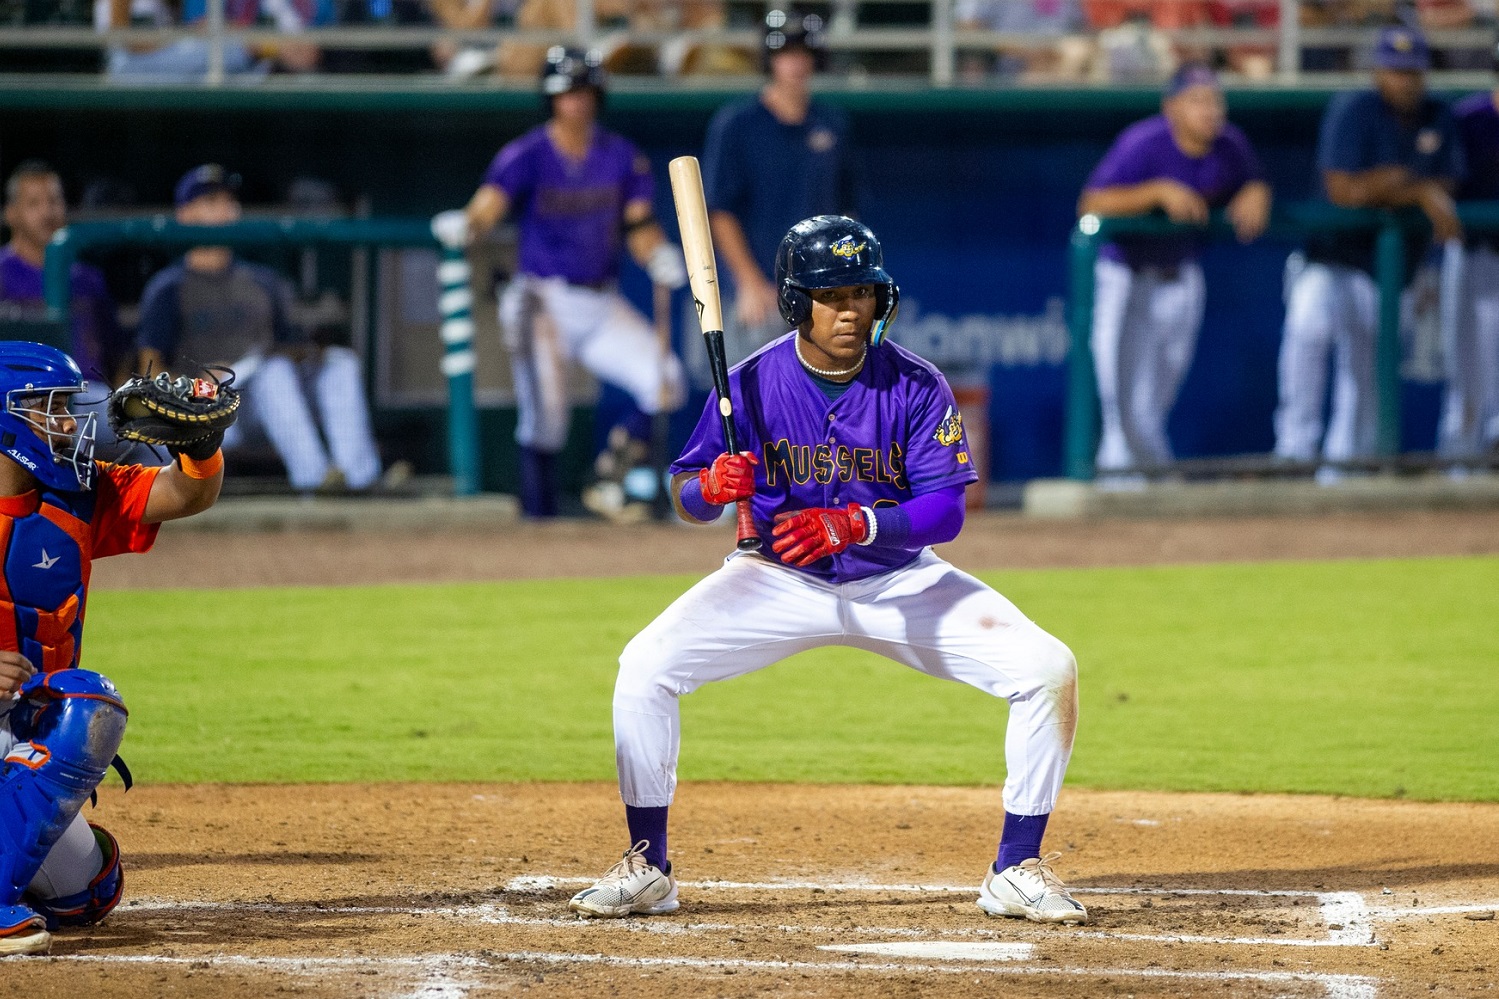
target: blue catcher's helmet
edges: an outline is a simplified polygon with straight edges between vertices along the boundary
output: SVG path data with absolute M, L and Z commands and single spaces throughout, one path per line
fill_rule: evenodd
M 775 269 L 780 314 L 788 324 L 799 327 L 811 318 L 812 300 L 806 291 L 866 284 L 875 285 L 876 311 L 870 334 L 870 345 L 879 346 L 898 311 L 899 290 L 891 277 L 884 269 L 881 243 L 869 228 L 851 218 L 835 215 L 821 215 L 799 222 L 788 231 L 777 251 Z
M 71 417 L 75 425 L 71 433 L 64 432 L 55 413 L 57 397 L 72 397 L 88 387 L 76 362 L 63 351 L 38 343 L 0 340 L 0 453 L 22 466 L 47 487 L 67 491 L 91 489 L 94 479 L 93 455 L 96 414 L 88 413 Z

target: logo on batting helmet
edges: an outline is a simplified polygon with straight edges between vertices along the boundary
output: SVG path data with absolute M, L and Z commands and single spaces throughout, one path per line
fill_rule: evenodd
M 780 314 L 788 324 L 797 327 L 810 320 L 813 302 L 807 291 L 865 284 L 874 284 L 876 303 L 875 317 L 870 333 L 870 343 L 876 346 L 882 341 L 898 310 L 899 291 L 891 276 L 884 270 L 881 243 L 869 228 L 850 218 L 834 215 L 821 215 L 799 222 L 784 236 L 776 255 L 776 279 Z
M 75 361 L 61 350 L 38 343 L 11 341 L 0 343 L 0 453 L 21 465 L 47 487 L 68 491 L 86 490 L 92 486 L 95 472 L 93 460 L 96 413 L 78 414 L 71 418 L 75 425 L 71 434 L 62 431 L 54 402 L 59 395 L 70 398 L 88 387 Z
M 552 98 L 574 90 L 592 88 L 595 92 L 601 105 L 605 92 L 606 74 L 602 66 L 602 56 L 598 50 L 583 51 L 558 45 L 549 48 L 540 78 L 541 90 L 544 106 L 550 111 Z

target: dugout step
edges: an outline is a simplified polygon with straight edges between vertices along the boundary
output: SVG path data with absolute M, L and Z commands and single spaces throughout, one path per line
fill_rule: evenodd
M 1153 482 L 1126 490 L 1102 488 L 1093 483 L 1064 479 L 1035 479 L 1025 485 L 1021 511 L 1027 516 L 1045 518 L 1245 516 L 1250 515 L 1287 515 L 1406 510 L 1479 509 L 1499 507 L 1499 474 L 1477 474 L 1458 479 L 1438 472 L 1415 476 L 1388 474 L 1346 479 L 1331 486 L 1308 480 L 1238 480 L 1199 482 Z

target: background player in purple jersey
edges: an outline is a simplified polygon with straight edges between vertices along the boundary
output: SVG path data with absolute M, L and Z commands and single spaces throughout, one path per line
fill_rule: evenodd
M 986 872 L 977 902 L 985 912 L 1049 922 L 1084 922 L 1088 914 L 1051 870 L 1039 847 L 1071 754 L 1077 713 L 1076 664 L 1071 652 L 986 584 L 944 562 L 929 547 L 955 538 L 964 522 L 964 488 L 976 478 L 961 419 L 946 381 L 933 366 L 895 344 L 881 342 L 897 308 L 898 288 L 883 268 L 881 246 L 871 230 L 843 216 L 819 216 L 794 225 L 781 244 L 776 265 L 780 313 L 793 330 L 730 370 L 737 433 L 749 450 L 727 455 L 717 400 L 711 397 L 682 455 L 673 465 L 673 492 L 685 520 L 712 521 L 723 505 L 750 496 L 763 552 L 734 554 L 636 636 L 622 653 L 613 702 L 617 760 L 632 848 L 598 883 L 574 896 L 570 908 L 586 916 L 613 917 L 673 911 L 679 903 L 667 847 L 667 811 L 674 795 L 679 744 L 679 698 L 703 684 L 751 673 L 801 651 L 834 644 L 870 650 L 935 677 L 963 682 L 1009 702 L 1003 832 L 996 861 Z
M 1101 473 L 1163 466 L 1173 459 L 1165 423 L 1193 357 L 1203 314 L 1205 287 L 1199 257 L 1203 241 L 1191 236 L 1149 237 L 1122 237 L 1101 249 L 1095 272 L 1095 299 L 1092 342 L 1101 403 L 1102 433 L 1096 463 Z M 1162 113 L 1125 129 L 1090 176 L 1079 203 L 1079 214 L 1138 215 L 1160 210 L 1175 222 L 1205 224 L 1212 209 L 1224 208 L 1240 239 L 1247 242 L 1263 234 L 1272 200 L 1259 163 L 1244 134 L 1228 121 L 1218 77 L 1203 64 L 1186 64 L 1173 76 L 1162 102 Z M 1138 480 L 1104 475 L 1101 482 L 1123 484 Z
M 1464 242 L 1450 241 L 1444 259 L 1443 324 L 1446 391 L 1438 435 L 1438 452 L 1456 462 L 1481 460 L 1499 447 L 1499 232 L 1470 232 Z M 1494 90 L 1470 95 L 1454 105 L 1453 111 L 1468 171 L 1458 190 L 1458 200 L 1499 201 L 1499 85 Z M 1499 44 L 1495 45 L 1495 70 L 1499 73 Z
M 555 47 L 549 51 L 541 83 L 551 114 L 549 121 L 501 148 L 462 217 L 435 223 L 444 242 L 461 243 L 489 232 L 506 216 L 514 213 L 520 224 L 520 273 L 500 296 L 499 319 L 511 355 L 519 411 L 516 435 L 522 451 L 522 507 L 528 516 L 545 517 L 557 514 L 556 457 L 566 442 L 570 413 L 564 379 L 566 361 L 576 359 L 598 377 L 625 388 L 645 415 L 674 410 L 682 403 L 682 373 L 674 354 L 663 354 L 648 323 L 615 289 L 621 253 L 626 248 L 657 284 L 679 289 L 687 280 L 680 248 L 669 244 L 652 214 L 653 182 L 649 161 L 627 139 L 598 127 L 595 121 L 604 96 L 604 77 L 596 54 Z

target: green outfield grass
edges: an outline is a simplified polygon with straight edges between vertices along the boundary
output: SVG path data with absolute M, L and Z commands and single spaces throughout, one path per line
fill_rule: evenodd
M 1499 558 L 1467 558 L 985 573 L 985 578 L 1075 650 L 1081 665 L 1081 723 L 1069 783 L 1098 788 L 1311 792 L 1432 799 L 1499 800 L 1499 634 L 1495 619 Z M 84 662 L 117 680 L 133 713 L 123 753 L 144 781 L 607 780 L 614 777 L 609 704 L 617 654 L 631 635 L 693 581 L 684 576 L 482 584 L 173 592 L 99 592 L 91 600 Z M 959 685 L 935 681 L 868 654 L 828 649 L 695 694 L 684 701 L 683 779 L 986 784 L 1002 779 L 1005 705 Z

